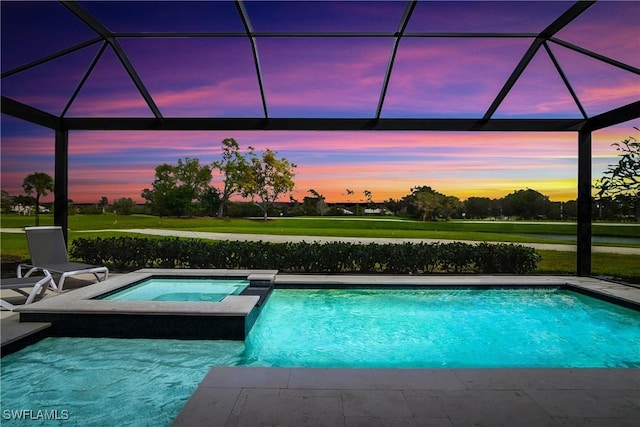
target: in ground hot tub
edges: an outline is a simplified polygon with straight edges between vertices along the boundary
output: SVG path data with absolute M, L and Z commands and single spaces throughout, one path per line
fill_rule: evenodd
M 244 340 L 251 329 L 272 289 L 277 270 L 175 269 L 145 269 L 123 275 L 54 297 L 18 308 L 21 321 L 49 322 L 53 324 L 48 330 L 52 336 L 83 337 L 200 339 Z
M 219 302 L 229 295 L 239 295 L 250 285 L 249 279 L 231 278 L 185 277 L 180 276 L 164 277 L 157 277 L 153 276 L 120 290 L 99 296 L 95 299 L 137 301 L 166 301 Z

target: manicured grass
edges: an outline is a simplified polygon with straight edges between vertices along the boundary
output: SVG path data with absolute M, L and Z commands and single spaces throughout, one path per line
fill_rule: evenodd
M 607 253 L 593 253 L 591 258 L 592 264 L 592 275 L 603 277 L 617 278 L 636 283 L 640 283 L 640 255 L 613 254 Z M 552 274 L 575 274 L 576 270 L 576 252 L 569 252 L 539 250 L 538 253 L 543 257 L 535 272 L 541 274 L 545 273 Z
M 297 235 L 349 237 L 381 237 L 510 242 L 525 244 L 530 243 L 571 243 L 571 239 L 566 241 L 545 237 L 545 235 L 576 235 L 576 225 L 572 223 L 530 222 L 459 221 L 425 222 L 379 217 L 326 217 L 278 218 L 267 220 L 196 218 L 162 218 L 145 215 L 118 216 L 114 215 L 74 215 L 69 217 L 69 238 L 71 242 L 77 237 L 88 238 L 133 235 L 123 230 L 135 228 L 150 228 L 233 233 Z M 640 278 L 640 256 L 630 255 L 594 253 L 592 257 L 592 267 L 594 275 L 630 278 Z M 576 266 L 576 252 L 539 251 L 543 257 L 538 267 L 537 273 L 562 274 L 574 274 Z M 595 223 L 593 227 L 593 234 L 599 236 L 640 238 L 640 224 L 615 224 Z M 0 254 L 4 257 L 10 255 L 27 259 L 29 255 L 24 234 L 1 233 Z M 34 218 L 15 215 L 3 215 L 0 219 L 3 228 L 20 228 L 34 224 Z M 41 225 L 51 225 L 54 221 L 52 215 L 41 215 Z M 87 232 L 82 230 L 113 230 L 97 232 Z M 618 246 L 640 246 L 627 244 Z M 146 235 L 140 237 L 155 238 Z
M 635 255 L 592 253 L 592 275 L 622 278 L 632 282 L 640 283 L 640 255 Z M 544 274 L 575 274 L 576 268 L 576 253 L 559 251 L 539 250 L 542 258 L 535 273 Z M 3 258 L 9 255 L 26 261 L 29 257 L 29 253 L 24 235 L 20 234 L 0 233 Z M 71 242 L 77 238 L 114 237 L 127 235 L 131 236 L 134 234 L 119 232 L 98 233 L 70 232 L 69 237 Z M 150 236 L 136 235 L 147 238 L 164 238 L 157 236 Z
M 423 238 L 456 239 L 462 240 L 555 243 L 570 243 L 571 239 L 565 240 L 545 236 L 576 236 L 576 223 L 499 221 L 450 221 L 424 222 L 385 217 L 314 217 L 274 218 L 267 220 L 196 218 L 163 218 L 146 215 L 117 216 L 113 215 L 71 215 L 69 219 L 69 230 L 88 230 L 150 228 L 239 233 L 276 234 L 370 237 Z M 627 223 L 623 224 L 593 223 L 592 230 L 594 236 L 622 237 L 631 237 L 640 238 L 640 224 Z M 34 224 L 34 218 L 14 215 L 2 215 L 1 222 L 3 228 L 19 228 Z M 52 215 L 41 215 L 41 225 L 52 224 Z
M 25 260 L 30 258 L 30 256 L 25 235 L 22 233 L 0 233 L 0 253 L 2 257 L 9 256 L 14 257 L 18 257 Z M 83 238 L 90 239 L 99 237 L 102 238 L 126 236 L 135 236 L 147 238 L 164 238 L 160 236 L 151 236 L 117 231 L 115 232 L 75 232 L 71 231 L 69 234 L 69 247 L 75 238 Z

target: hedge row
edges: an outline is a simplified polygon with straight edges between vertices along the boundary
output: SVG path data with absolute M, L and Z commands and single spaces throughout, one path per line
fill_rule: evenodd
M 314 242 L 285 243 L 185 240 L 176 238 L 154 239 L 123 237 L 79 239 L 73 241 L 70 252 L 71 257 L 93 264 L 106 265 L 115 270 L 130 271 L 141 268 L 215 268 L 238 269 L 274 269 L 284 272 L 325 273 L 392 273 L 396 274 L 446 272 L 511 273 L 529 273 L 535 270 L 540 257 L 532 248 L 514 244 L 492 244 L 486 243 L 470 244 L 458 242 L 443 243 L 362 244 L 343 242 L 320 243 Z

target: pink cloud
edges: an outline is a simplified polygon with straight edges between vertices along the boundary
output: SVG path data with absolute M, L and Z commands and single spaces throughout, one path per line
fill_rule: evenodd
M 640 3 L 633 1 L 600 1 L 590 7 L 570 24 L 557 34 L 557 38 L 570 42 L 579 46 L 640 68 L 640 55 L 638 55 L 638 37 L 637 22 L 640 15 Z
M 226 117 L 230 116 L 245 117 L 249 116 L 260 117 L 264 116 L 261 99 L 257 87 L 251 79 L 241 78 L 230 78 L 216 84 L 181 90 L 180 91 L 168 90 L 157 92 L 154 98 L 164 115 L 179 117 L 183 116 L 196 117 Z
M 391 49 L 391 39 L 351 39 L 347 41 L 339 39 L 329 39 L 325 40 L 307 38 L 303 39 L 262 39 L 258 40 L 267 102 L 273 116 L 328 115 L 334 115 L 338 112 L 351 116 L 370 117 L 374 115 Z
M 382 116 L 410 115 L 419 117 L 458 114 L 468 114 L 480 118 L 489 106 L 531 42 L 527 40 L 487 39 L 406 39 L 401 42 L 391 78 Z
M 164 162 L 175 164 L 178 158 L 197 157 L 206 165 L 219 157 L 222 138 L 234 136 L 245 150 L 251 144 L 258 150 L 270 148 L 298 164 L 296 179 L 296 197 L 301 199 L 311 187 L 327 196 L 329 201 L 346 200 L 343 196 L 347 187 L 361 192 L 365 189 L 372 191 L 376 201 L 405 196 L 415 185 L 429 185 L 442 192 L 464 198 L 471 196 L 500 197 L 524 186 L 564 199 L 575 198 L 577 151 L 577 134 L 572 132 L 563 133 L 385 132 L 127 132 L 97 132 L 75 131 L 70 134 L 70 196 L 74 201 L 96 203 L 103 194 L 113 201 L 120 197 L 130 197 L 139 202 L 141 189 L 152 186 L 155 166 Z M 21 194 L 21 181 L 34 165 L 49 165 L 47 172 L 53 173 L 53 134 L 50 139 L 43 136 L 26 137 L 27 143 L 21 145 L 21 137 L 3 137 L 3 188 L 13 181 L 12 194 Z M 632 122 L 594 133 L 594 178 L 599 177 L 607 165 L 615 161 L 616 152 L 610 145 L 635 133 L 632 126 L 640 124 Z M 34 156 L 46 149 L 48 161 L 34 163 Z M 219 177 L 214 176 L 213 183 L 220 184 Z
M 552 49 L 559 63 L 588 114 L 593 115 L 636 101 L 640 98 L 640 76 L 592 58 L 577 53 L 562 47 L 553 47 Z
M 205 116 L 262 116 L 263 112 L 255 68 L 249 43 L 245 38 L 225 39 L 198 38 L 192 39 L 179 39 L 124 39 L 123 44 L 130 56 L 132 62 L 164 115 L 181 117 L 186 116 L 200 117 Z

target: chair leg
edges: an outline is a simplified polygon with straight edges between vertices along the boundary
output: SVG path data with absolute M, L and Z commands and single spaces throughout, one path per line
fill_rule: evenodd
M 34 287 L 32 291 L 29 295 L 24 305 L 32 303 L 35 298 L 35 297 L 38 293 L 42 297 L 46 291 L 47 287 L 48 286 L 42 286 L 44 285 L 46 281 L 44 280 L 40 280 Z
M 47 289 L 51 286 L 55 287 L 57 289 L 51 275 L 47 274 L 44 278 L 39 281 L 34 287 L 26 302 L 27 305 L 32 302 L 37 295 L 41 299 L 46 293 Z M 38 293 L 38 288 L 40 288 Z
M 16 306 L 8 302 L 1 299 L 0 300 L 0 306 L 8 310 L 13 311 Z
M 28 277 L 34 272 L 38 270 L 38 268 L 36 267 L 32 267 L 28 270 L 26 274 L 22 275 L 22 269 L 25 268 L 29 267 L 28 265 L 24 264 L 19 264 L 17 268 L 17 277 L 20 278 L 24 277 Z
M 64 282 L 67 276 L 66 277 L 66 273 L 63 273 L 60 278 L 59 281 L 56 286 L 57 288 L 56 292 L 61 293 L 63 289 Z
M 55 281 L 53 277 L 51 276 L 48 286 L 49 289 L 55 292 L 59 292 L 59 288 Z
M 38 295 L 39 298 L 41 298 L 45 296 L 47 290 L 52 282 L 52 280 L 50 280 L 48 285 L 44 286 L 42 286 Z
M 107 280 L 108 278 L 108 269 L 107 271 L 99 272 L 95 272 L 93 273 L 95 277 L 98 282 Z M 102 273 L 102 280 L 100 277 L 100 273 Z

